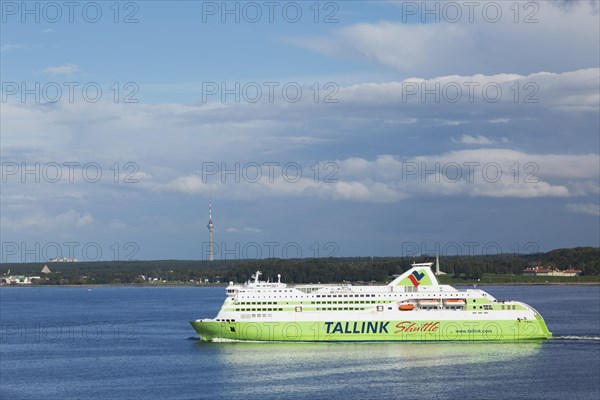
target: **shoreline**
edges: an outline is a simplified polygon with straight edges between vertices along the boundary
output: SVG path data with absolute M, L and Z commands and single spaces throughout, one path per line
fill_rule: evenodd
M 82 287 L 86 287 L 90 288 L 95 287 L 179 287 L 216 288 L 227 287 L 227 284 L 204 284 L 200 285 L 171 283 L 169 284 L 136 284 L 133 283 L 129 284 L 76 284 L 54 285 L 25 284 L 7 285 L 0 285 L 0 287 Z M 600 282 L 508 282 L 504 283 L 498 282 L 488 283 L 474 282 L 472 283 L 467 282 L 463 283 L 443 284 L 458 287 L 470 287 L 475 286 L 479 287 L 496 286 L 600 286 Z M 370 285 L 373 286 L 383 286 L 388 284 L 382 284 L 380 285 Z M 292 287 L 297 284 L 289 284 Z M 305 285 L 307 284 L 301 283 L 300 285 Z

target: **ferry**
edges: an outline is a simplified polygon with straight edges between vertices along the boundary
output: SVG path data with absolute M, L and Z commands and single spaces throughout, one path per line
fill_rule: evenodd
M 327 342 L 344 341 L 512 341 L 549 339 L 552 335 L 541 315 L 530 305 L 517 301 L 500 301 L 485 291 L 476 288 L 463 290 L 440 284 L 431 268 L 433 263 L 414 263 L 410 269 L 386 285 L 318 284 L 289 285 L 281 282 L 280 274 L 276 282 L 260 281 L 261 272 L 257 271 L 247 283 L 239 285 L 231 282 L 226 289 L 227 298 L 215 318 L 190 321 L 202 341 L 323 341 Z

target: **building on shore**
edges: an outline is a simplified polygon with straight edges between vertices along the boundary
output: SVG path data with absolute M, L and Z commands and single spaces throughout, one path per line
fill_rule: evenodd
M 564 270 L 559 270 L 558 268 L 546 267 L 540 265 L 528 268 L 523 271 L 523 275 L 532 276 L 552 276 L 569 277 L 573 277 L 581 274 L 583 272 L 580 270 L 571 268 Z
M 13 276 L 5 276 L 0 279 L 0 284 L 5 285 L 28 285 L 41 280 L 41 277 L 37 276 L 30 276 L 17 275 Z
M 49 262 L 55 262 L 59 263 L 66 262 L 79 262 L 79 260 L 75 258 L 60 257 L 56 257 L 49 260 Z

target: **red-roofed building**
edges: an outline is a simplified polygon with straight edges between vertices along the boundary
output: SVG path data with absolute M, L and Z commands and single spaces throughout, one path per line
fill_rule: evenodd
M 576 276 L 581 274 L 583 272 L 580 270 L 571 268 L 564 270 L 560 270 L 557 268 L 546 267 L 539 265 L 539 266 L 528 268 L 523 271 L 523 275 L 538 276 L 556 276 L 571 277 Z

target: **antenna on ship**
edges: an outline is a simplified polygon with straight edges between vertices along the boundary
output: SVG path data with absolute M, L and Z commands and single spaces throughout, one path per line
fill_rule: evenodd
M 209 231 L 209 250 L 208 261 L 213 261 L 214 257 L 213 250 L 213 232 L 212 211 L 212 199 L 209 199 L 209 220 L 207 226 L 207 227 Z

